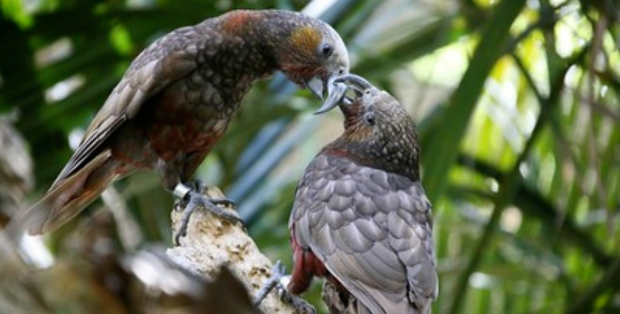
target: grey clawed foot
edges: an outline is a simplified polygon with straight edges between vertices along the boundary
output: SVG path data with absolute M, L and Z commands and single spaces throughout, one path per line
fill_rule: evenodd
M 297 313 L 304 314 L 316 314 L 316 309 L 310 304 L 302 298 L 298 296 L 292 294 L 282 287 L 279 291 L 281 300 L 286 303 L 290 304 L 292 307 L 296 309 Z
M 286 283 L 290 278 L 290 276 L 286 275 L 286 271 L 281 261 L 277 261 L 272 270 L 272 275 L 258 292 L 254 302 L 254 306 L 258 307 L 270 292 L 275 288 L 282 301 L 290 305 L 296 309 L 297 313 L 306 314 L 315 314 L 316 312 L 315 308 L 303 299 L 301 297 L 291 294 L 286 288 Z
M 220 218 L 228 221 L 234 224 L 240 223 L 245 229 L 245 225 L 243 221 L 236 212 L 224 209 L 217 205 L 234 207 L 236 205 L 233 201 L 226 199 L 211 199 L 203 194 L 204 186 L 200 181 L 195 181 L 193 189 L 188 189 L 180 201 L 180 205 L 183 209 L 183 215 L 180 223 L 179 228 L 174 237 L 175 244 L 179 245 L 181 237 L 186 236 L 190 218 L 193 212 L 199 207 L 203 207 L 214 215 Z
M 286 273 L 286 269 L 281 261 L 277 261 L 271 270 L 271 276 L 263 286 L 258 291 L 254 300 L 254 306 L 258 307 L 274 288 L 278 286 L 282 286 L 282 281 L 284 277 L 285 279 Z
M 206 198 L 210 200 L 209 201 L 209 202 L 215 205 L 220 205 L 226 207 L 230 207 L 235 208 L 237 204 L 233 201 L 228 199 L 214 199 Z M 193 183 L 193 188 L 192 190 L 203 195 L 204 192 L 207 186 L 205 185 L 203 181 L 199 179 L 195 179 Z
M 220 206 L 236 208 L 236 204 L 234 201 L 227 199 L 209 199 L 210 203 Z M 241 221 L 242 223 L 244 222 L 242 221 Z
M 254 302 L 254 306 L 258 307 L 266 297 L 276 286 L 281 285 L 282 280 L 285 275 L 285 268 L 281 261 L 277 261 L 272 269 L 272 273 L 270 277 L 267 281 L 260 289 L 258 292 Z

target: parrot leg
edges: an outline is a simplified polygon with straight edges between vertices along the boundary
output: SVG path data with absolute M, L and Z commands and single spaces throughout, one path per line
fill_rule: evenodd
M 243 221 L 236 212 L 225 209 L 219 206 L 229 207 L 233 207 L 236 205 L 233 201 L 226 199 L 212 199 L 203 194 L 204 189 L 204 185 L 201 181 L 195 180 L 193 189 L 181 183 L 178 184 L 174 191 L 174 195 L 180 197 L 180 204 L 184 211 L 181 220 L 179 228 L 174 238 L 177 245 L 179 244 L 180 238 L 186 235 L 190 218 L 193 212 L 199 207 L 203 208 L 220 218 L 228 221 L 234 224 L 239 223 L 245 226 Z
M 292 294 L 285 287 L 290 279 L 290 275 L 285 275 L 286 271 L 281 261 L 277 261 L 272 270 L 272 275 L 258 292 L 253 305 L 257 308 L 261 303 L 272 290 L 276 288 L 282 301 L 290 305 L 296 309 L 297 313 L 308 314 L 315 314 L 316 312 L 313 306 L 300 297 Z

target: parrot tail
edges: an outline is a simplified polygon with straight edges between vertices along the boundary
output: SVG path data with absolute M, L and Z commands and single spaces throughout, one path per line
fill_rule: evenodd
M 32 235 L 45 233 L 55 230 L 73 218 L 91 203 L 114 181 L 120 177 L 119 168 L 119 162 L 111 157 L 110 150 L 105 150 L 88 162 L 78 171 L 61 181 L 56 183 L 38 202 L 28 209 L 18 212 L 7 227 L 7 231 L 19 233 L 23 230 L 27 230 Z

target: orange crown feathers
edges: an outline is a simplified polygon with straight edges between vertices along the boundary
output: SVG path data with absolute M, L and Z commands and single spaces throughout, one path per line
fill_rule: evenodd
M 291 43 L 293 47 L 297 48 L 300 53 L 306 54 L 310 57 L 316 52 L 318 47 L 322 40 L 322 36 L 319 31 L 315 28 L 311 26 L 305 26 L 295 29 L 292 33 L 290 39 Z

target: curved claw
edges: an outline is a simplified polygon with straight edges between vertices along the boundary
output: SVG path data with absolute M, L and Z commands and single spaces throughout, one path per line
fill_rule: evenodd
M 267 296 L 276 286 L 281 285 L 281 281 L 283 277 L 285 277 L 286 270 L 282 262 L 278 260 L 272 269 L 272 274 L 270 278 L 268 278 L 267 282 L 261 287 L 256 296 L 254 302 L 254 306 L 258 307 Z
M 286 275 L 286 270 L 281 261 L 277 261 L 273 267 L 271 276 L 263 286 L 262 286 L 257 294 L 253 304 L 257 308 L 271 291 L 275 288 L 277 291 L 282 301 L 290 305 L 295 309 L 297 313 L 306 314 L 316 314 L 315 308 L 310 304 L 300 297 L 290 293 L 286 288 L 290 279 L 290 275 Z

